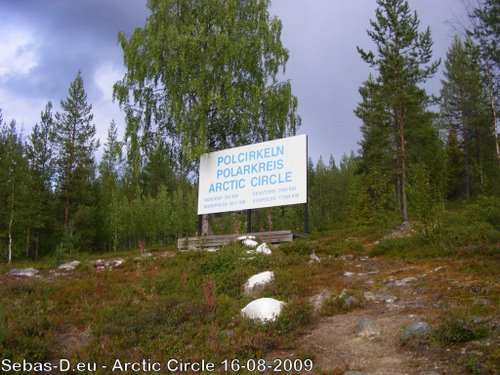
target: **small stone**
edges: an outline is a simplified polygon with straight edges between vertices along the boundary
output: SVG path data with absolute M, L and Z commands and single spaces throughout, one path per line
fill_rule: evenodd
M 344 276 L 347 277 L 351 277 L 355 275 L 355 273 L 346 271 L 345 273 L 344 271 Z
M 338 258 L 341 260 L 349 260 L 354 258 L 355 257 L 351 254 L 345 254 L 347 255 L 343 255 Z
M 22 269 L 12 269 L 6 274 L 10 276 L 21 277 L 33 277 L 37 275 L 39 271 L 33 268 L 26 268 Z
M 363 297 L 364 295 L 365 300 L 369 302 L 375 302 L 377 299 L 376 295 L 374 293 L 370 292 L 364 292 Z
M 409 325 L 405 327 L 401 333 L 400 337 L 403 342 L 409 341 L 414 338 L 420 338 L 429 336 L 432 331 L 431 326 L 426 322 L 422 321 L 418 321 Z
M 314 262 L 321 262 L 320 258 L 314 253 L 316 252 L 312 252 L 310 255 L 310 260 L 312 260 Z
M 356 330 L 356 334 L 361 337 L 368 337 L 380 335 L 381 331 L 380 326 L 375 323 L 372 320 L 365 318 L 357 325 Z
M 112 268 L 113 267 L 118 267 L 122 265 L 124 262 L 125 264 L 125 260 L 124 260 L 121 258 L 115 258 L 117 259 L 113 259 L 110 263 Z
M 350 296 L 346 298 L 343 304 L 343 307 L 348 310 L 352 309 L 353 308 L 357 305 L 358 305 L 358 302 L 356 298 L 352 296 Z
M 57 268 L 58 270 L 63 271 L 68 271 L 73 270 L 82 262 L 77 261 L 73 261 L 71 262 L 59 265 Z
M 367 373 L 359 371 L 347 371 L 342 374 L 344 375 L 368 375 Z
M 397 299 L 397 297 L 390 295 L 383 295 L 382 297 L 382 301 L 384 301 L 386 303 L 394 303 Z
M 418 279 L 415 277 L 407 277 L 405 278 L 400 280 L 396 280 L 392 283 L 396 286 L 404 286 L 411 282 L 415 281 Z
M 332 297 L 334 293 L 329 290 L 325 289 L 314 295 L 309 298 L 309 301 L 313 306 L 315 312 L 319 312 L 326 301 Z

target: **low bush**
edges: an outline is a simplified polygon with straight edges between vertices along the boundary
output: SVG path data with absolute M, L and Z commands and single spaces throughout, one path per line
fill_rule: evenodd
M 443 346 L 467 342 L 486 337 L 488 334 L 488 329 L 463 317 L 452 316 L 444 321 L 442 325 L 433 332 L 433 339 Z
M 294 254 L 309 255 L 312 251 L 312 247 L 310 241 L 306 239 L 299 238 L 291 242 L 285 243 L 279 246 L 279 248 L 283 253 L 287 255 Z

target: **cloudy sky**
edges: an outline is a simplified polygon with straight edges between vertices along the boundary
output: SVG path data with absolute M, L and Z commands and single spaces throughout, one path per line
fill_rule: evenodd
M 105 139 L 107 128 L 112 118 L 123 127 L 123 116 L 116 103 L 112 102 L 112 84 L 123 76 L 122 50 L 117 43 L 118 30 L 129 34 L 137 27 L 143 26 L 148 13 L 143 0 L 0 0 L 0 106 L 5 121 L 16 120 L 27 134 L 38 120 L 47 101 L 51 100 L 58 111 L 60 100 L 66 98 L 70 82 L 74 79 L 78 70 L 82 72 L 89 101 L 93 106 L 94 118 L 101 144 Z M 291 51 L 284 78 L 291 80 L 294 93 L 298 98 L 302 125 L 298 133 L 309 135 L 309 154 L 316 161 L 321 154 L 327 161 L 331 153 L 338 162 L 343 153 L 358 150 L 360 120 L 354 116 L 353 111 L 360 99 L 358 89 L 371 70 L 358 56 L 356 45 L 369 50 L 372 46 L 365 32 L 369 27 L 369 20 L 374 18 L 375 0 L 272 0 L 271 13 L 281 19 L 283 24 L 282 43 Z M 422 28 L 431 27 L 434 44 L 434 57 L 444 59 L 454 34 L 454 25 L 466 22 L 463 0 L 409 0 L 410 7 L 418 13 Z M 441 72 L 426 85 L 429 92 L 438 93 L 440 84 Z

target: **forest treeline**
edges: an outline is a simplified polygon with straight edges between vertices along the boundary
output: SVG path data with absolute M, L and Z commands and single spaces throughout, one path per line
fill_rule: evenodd
M 100 144 L 80 71 L 70 84 L 67 97 L 62 99 L 57 111 L 49 100 L 30 134 L 24 134 L 13 119 L 9 124 L 0 117 L 0 254 L 3 262 L 21 258 L 38 259 L 49 254 L 62 255 L 77 252 L 103 252 L 137 247 L 140 240 L 151 246 L 172 245 L 178 237 L 194 235 L 198 231 L 197 206 L 197 159 L 205 152 L 293 135 L 300 125 L 296 98 L 292 95 L 290 82 L 280 82 L 276 76 L 284 69 L 289 53 L 280 43 L 281 22 L 268 14 L 269 0 L 234 1 L 188 2 L 181 0 L 149 1 L 150 17 L 129 37 L 119 33 L 127 73 L 114 87 L 114 96 L 123 110 L 126 126 L 122 139 L 114 122 L 110 122 L 100 161 L 95 156 Z M 340 223 L 378 223 L 396 217 L 426 231 L 436 226 L 446 201 L 500 195 L 500 158 L 498 131 L 499 54 L 498 48 L 499 0 L 486 0 L 472 12 L 470 29 L 455 38 L 443 62 L 433 60 L 431 30 L 421 30 L 418 17 L 405 0 L 380 0 L 368 33 L 376 48 L 371 52 L 358 46 L 359 55 L 374 71 L 359 89 L 361 100 L 354 110 L 361 123 L 360 151 L 335 159 L 308 162 L 308 201 L 311 232 L 326 230 Z M 304 217 L 302 205 L 253 210 L 252 226 L 255 231 L 286 229 L 302 230 Z M 214 233 L 238 233 L 246 230 L 246 213 L 235 212 L 211 216 L 211 226 Z M 429 95 L 423 87 L 426 81 L 436 74 L 440 66 L 444 71 L 439 98 Z

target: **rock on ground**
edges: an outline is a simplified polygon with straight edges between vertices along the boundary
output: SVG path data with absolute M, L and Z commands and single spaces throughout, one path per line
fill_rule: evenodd
M 428 323 L 424 321 L 418 321 L 405 327 L 401 333 L 400 337 L 401 341 L 406 342 L 414 338 L 418 338 L 427 337 L 431 333 L 432 329 Z
M 239 241 L 243 241 L 247 239 L 254 240 L 256 239 L 256 237 L 251 235 L 245 235 L 241 236 L 237 238 Z
M 272 298 L 261 298 L 251 302 L 244 307 L 241 311 L 241 315 L 246 318 L 263 323 L 273 322 L 278 318 L 281 313 L 282 309 L 285 305 L 285 303 L 281 301 L 276 300 Z
M 19 269 L 16 268 L 11 270 L 6 274 L 10 276 L 21 277 L 33 277 L 37 275 L 39 271 L 33 268 L 29 268 Z
M 266 243 L 263 243 L 257 247 L 256 252 L 259 253 L 265 254 L 267 255 L 271 255 L 272 253 L 271 249 L 269 247 Z
M 245 246 L 254 248 L 255 247 L 259 244 L 255 241 L 255 240 L 247 238 L 248 239 L 244 239 L 242 242 Z
M 81 262 L 77 261 L 73 261 L 71 262 L 59 265 L 57 268 L 57 270 L 62 271 L 70 271 L 75 269 Z
M 361 337 L 367 337 L 376 336 L 380 335 L 381 331 L 381 330 L 380 326 L 371 320 L 367 318 L 363 318 L 360 323 L 356 326 L 356 334 Z
M 274 280 L 274 273 L 271 271 L 265 271 L 260 273 L 256 274 L 249 278 L 245 284 L 244 289 L 244 295 L 251 295 L 266 285 L 270 283 Z
M 334 295 L 334 292 L 330 290 L 326 289 L 325 289 L 310 297 L 309 300 L 313 307 L 315 312 L 319 312 L 326 301 Z

